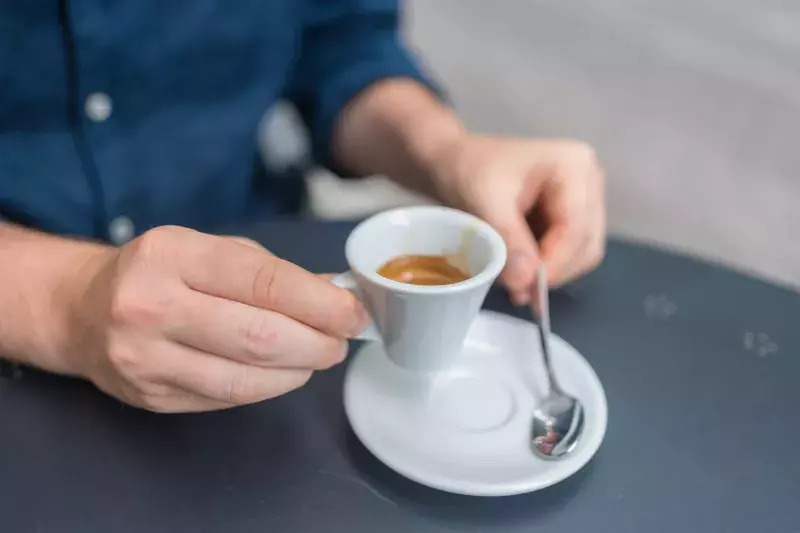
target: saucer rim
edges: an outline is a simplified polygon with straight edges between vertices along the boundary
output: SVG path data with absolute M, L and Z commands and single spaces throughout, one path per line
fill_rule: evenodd
M 592 434 L 590 446 L 581 459 L 567 458 L 562 460 L 574 462 L 567 468 L 550 474 L 524 477 L 518 480 L 493 483 L 479 482 L 463 479 L 455 480 L 446 476 L 426 474 L 403 461 L 397 461 L 391 456 L 377 451 L 364 436 L 353 416 L 348 398 L 353 372 L 350 368 L 364 350 L 370 349 L 369 345 L 360 346 L 349 362 L 344 381 L 343 394 L 343 401 L 345 413 L 351 428 L 361 444 L 379 461 L 395 472 L 417 483 L 435 489 L 456 494 L 481 497 L 497 497 L 518 495 L 538 491 L 554 485 L 572 476 L 584 468 L 596 455 L 604 440 L 608 423 L 608 405 L 606 393 L 601 381 L 589 362 L 574 346 L 556 334 L 552 334 L 555 341 L 563 343 L 577 355 L 577 363 L 584 366 L 599 391 L 596 413 L 593 417 L 598 423 L 598 430 Z M 513 323 L 517 326 L 522 325 L 531 326 L 530 322 L 510 315 L 493 311 L 482 310 L 476 319 L 502 320 Z

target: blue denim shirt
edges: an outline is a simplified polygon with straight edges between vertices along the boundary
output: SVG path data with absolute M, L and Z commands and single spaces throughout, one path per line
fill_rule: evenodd
M 397 0 L 27 0 L 0 3 L 0 217 L 50 232 L 111 239 L 120 220 L 137 233 L 162 224 L 179 224 L 210 232 L 251 218 L 296 211 L 303 189 L 298 179 L 289 180 L 265 173 L 257 152 L 257 127 L 266 109 L 283 97 L 296 104 L 310 132 L 316 161 L 326 164 L 334 121 L 347 102 L 369 84 L 386 77 L 422 77 L 399 41 Z

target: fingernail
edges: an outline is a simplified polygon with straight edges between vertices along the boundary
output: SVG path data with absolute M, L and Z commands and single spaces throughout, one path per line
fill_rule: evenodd
M 363 305 L 359 303 L 356 308 L 351 326 L 349 331 L 351 336 L 356 336 L 362 333 L 368 326 L 371 321 L 370 317 Z

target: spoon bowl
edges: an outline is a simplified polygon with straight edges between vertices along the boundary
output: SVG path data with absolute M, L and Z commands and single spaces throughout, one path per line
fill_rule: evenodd
M 572 397 L 563 395 L 546 398 L 538 408 L 534 411 L 531 436 L 533 452 L 541 458 L 550 459 L 558 458 L 573 451 L 583 430 L 584 420 L 584 411 L 580 402 Z
M 544 459 L 559 459 L 574 450 L 582 434 L 584 426 L 584 410 L 582 405 L 577 399 L 563 391 L 559 385 L 552 367 L 550 353 L 550 331 L 549 298 L 545 266 L 541 265 L 538 271 L 537 278 L 538 306 L 538 317 L 535 321 L 539 329 L 539 335 L 542 356 L 548 379 L 549 387 L 548 394 L 534 410 L 531 433 L 531 447 L 535 455 Z

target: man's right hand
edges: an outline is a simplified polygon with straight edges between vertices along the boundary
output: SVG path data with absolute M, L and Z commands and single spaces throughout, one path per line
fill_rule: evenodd
M 246 244 L 177 227 L 163 227 L 152 230 L 120 249 L 109 249 L 92 268 L 84 270 L 89 277 L 69 307 L 68 348 L 77 373 L 94 382 L 102 390 L 130 404 L 160 412 L 182 412 L 220 409 L 272 398 L 302 386 L 315 370 L 328 368 L 342 361 L 347 353 L 346 339 L 359 333 L 367 326 L 368 316 L 360 303 L 347 291 L 299 267 Z

